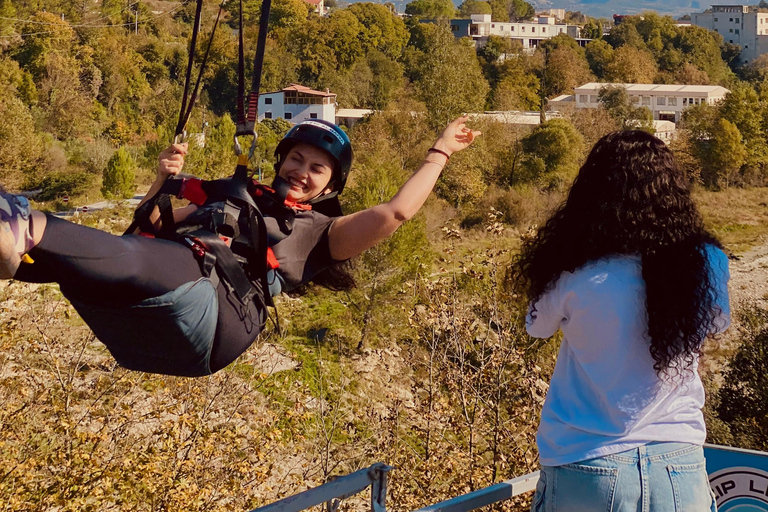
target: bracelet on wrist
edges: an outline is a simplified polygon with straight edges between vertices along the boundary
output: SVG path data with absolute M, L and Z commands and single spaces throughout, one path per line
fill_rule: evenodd
M 450 155 L 444 151 L 434 147 L 432 147 L 428 149 L 428 153 L 434 152 L 443 155 L 446 159 L 446 164 L 449 159 L 450 159 Z

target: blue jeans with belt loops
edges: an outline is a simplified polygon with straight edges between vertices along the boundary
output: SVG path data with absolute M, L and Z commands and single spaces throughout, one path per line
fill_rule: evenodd
M 685 443 L 651 443 L 641 447 L 602 457 L 559 466 L 542 466 L 531 510 L 536 512 L 716 512 L 716 506 L 708 480 L 702 446 Z

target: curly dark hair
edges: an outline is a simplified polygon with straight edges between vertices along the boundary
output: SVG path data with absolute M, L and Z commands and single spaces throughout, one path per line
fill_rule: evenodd
M 648 334 L 655 371 L 660 377 L 677 375 L 690 368 L 699 353 L 703 341 L 712 330 L 719 310 L 715 304 L 715 290 L 710 278 L 705 245 L 722 246 L 704 227 L 702 219 L 690 195 L 687 180 L 676 164 L 672 153 L 661 140 L 643 131 L 631 130 L 610 133 L 597 142 L 579 172 L 565 201 L 533 238 L 525 242 L 512 268 L 516 286 L 534 304 L 551 289 L 563 271 L 572 272 L 589 262 L 613 255 L 640 255 L 642 262 L 642 276 L 645 282 Z

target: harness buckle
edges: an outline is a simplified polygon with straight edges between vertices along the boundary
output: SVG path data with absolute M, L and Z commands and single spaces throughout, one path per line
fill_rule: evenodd
M 255 128 L 255 121 L 247 121 L 243 124 L 236 124 L 236 132 L 234 136 L 234 148 L 235 154 L 239 156 L 243 153 L 238 137 L 243 136 L 252 136 L 252 142 L 248 154 L 248 158 L 251 159 L 255 152 L 256 147 L 257 135 Z

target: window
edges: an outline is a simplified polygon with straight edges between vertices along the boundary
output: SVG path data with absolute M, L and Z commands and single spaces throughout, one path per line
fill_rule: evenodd
M 543 32 L 541 33 L 546 33 L 546 27 L 542 27 L 541 31 Z
M 693 98 L 688 98 L 688 104 L 691 105 L 693 104 Z
M 675 97 L 669 97 L 667 102 L 669 106 L 677 106 L 677 98 Z
M 454 24 L 452 24 L 451 27 L 451 31 L 454 32 L 458 32 L 459 30 L 459 26 Z
M 642 97 L 642 105 L 646 106 L 650 106 L 651 104 L 651 98 L 649 97 L 644 97 L 646 96 Z
M 313 119 L 317 119 L 317 113 L 310 113 L 310 118 Z
M 657 105 L 660 106 L 665 106 L 666 104 L 666 97 L 657 97 Z
M 515 28 L 514 26 L 510 26 L 510 31 L 514 32 Z
M 714 22 L 718 22 L 718 18 L 714 18 Z
M 598 103 L 598 96 L 596 95 L 590 95 L 589 102 L 592 103 Z
M 579 97 L 579 102 L 582 103 L 587 103 L 588 101 L 588 95 L 584 94 L 580 94 Z
M 739 23 L 739 18 L 735 18 L 735 23 Z
M 733 22 L 733 18 L 729 18 L 729 22 Z
M 271 105 L 272 103 L 272 98 L 265 98 L 265 105 Z
M 521 32 L 525 32 L 525 27 L 523 27 L 525 26 L 521 27 Z
M 532 27 L 531 30 L 532 33 L 536 33 L 535 32 L 536 27 Z
M 731 28 L 730 30 L 729 28 L 729 33 L 733 33 L 734 30 Z
M 738 34 L 739 34 L 739 29 L 735 29 L 735 33 Z
M 290 112 L 286 112 L 285 115 L 285 119 L 288 120 L 292 119 L 292 113 Z
M 688 105 L 687 100 L 688 99 L 684 97 L 682 103 L 683 106 L 687 106 Z
M 272 113 L 270 112 L 265 112 L 264 116 L 266 120 L 267 119 L 272 119 Z
M 733 40 L 729 40 L 730 43 L 733 43 Z

